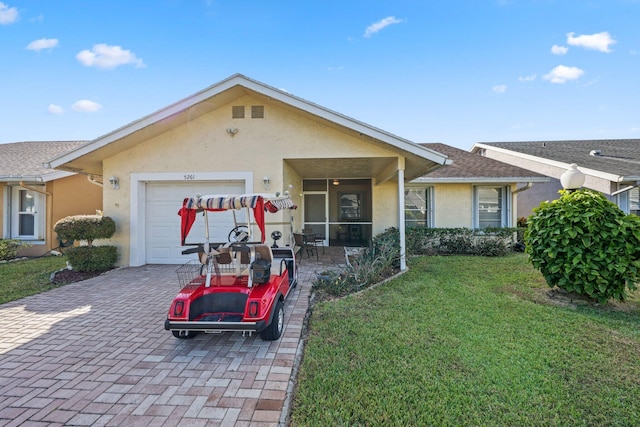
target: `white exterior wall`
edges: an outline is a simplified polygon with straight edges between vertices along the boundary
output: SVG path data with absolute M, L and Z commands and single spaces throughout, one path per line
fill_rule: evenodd
M 234 173 L 252 177 L 247 191 L 263 192 L 262 176 L 269 176 L 271 184 L 270 192 L 290 190 L 294 200 L 300 206 L 302 180 L 291 167 L 285 166 L 284 158 L 309 159 L 363 157 L 397 157 L 397 154 L 376 144 L 366 143 L 325 124 L 276 104 L 267 103 L 263 98 L 246 96 L 211 112 L 109 157 L 103 163 L 104 177 L 117 176 L 121 182 L 117 191 L 105 184 L 103 211 L 117 222 L 117 230 L 110 242 L 119 248 L 121 265 L 128 265 L 130 257 L 129 248 L 131 230 L 139 232 L 140 211 L 145 200 L 131 200 L 132 194 L 140 196 L 140 180 L 132 190 L 131 176 L 179 180 L 221 179 Z M 374 234 L 397 224 L 397 184 L 389 182 L 379 187 L 373 186 L 374 214 Z M 231 105 L 245 105 L 245 119 L 231 119 Z M 251 105 L 264 105 L 264 119 L 250 118 Z M 226 128 L 238 128 L 238 133 L 232 137 L 226 132 Z M 296 226 L 300 227 L 299 209 L 295 214 Z
M 434 188 L 435 212 L 434 226 L 438 228 L 446 228 L 463 227 L 472 228 L 473 224 L 473 208 L 472 204 L 473 196 L 473 186 L 469 184 L 437 184 Z

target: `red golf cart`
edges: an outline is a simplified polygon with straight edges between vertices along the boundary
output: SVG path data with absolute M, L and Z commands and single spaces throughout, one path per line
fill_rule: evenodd
M 164 328 L 171 331 L 176 338 L 192 338 L 200 332 L 217 333 L 228 331 L 241 331 L 245 334 L 259 333 L 263 340 L 276 340 L 280 338 L 284 325 L 284 302 L 297 283 L 297 270 L 293 245 L 278 247 L 275 238 L 272 246 L 265 244 L 265 212 L 275 213 L 283 209 L 297 208 L 288 197 L 273 197 L 257 194 L 235 196 L 211 195 L 185 199 L 180 210 L 182 246 L 191 246 L 183 254 L 196 254 L 198 258 L 185 264 L 176 271 L 182 288 L 171 304 Z M 229 233 L 228 242 L 209 242 L 209 214 L 223 215 L 227 211 L 232 212 L 235 226 Z M 187 243 L 186 239 L 197 217 L 201 212 L 204 219 L 204 243 Z M 247 224 L 239 224 L 236 220 L 236 210 L 246 209 Z M 254 224 L 259 230 L 261 239 L 255 240 L 253 232 Z M 275 230 L 271 237 L 277 238 L 283 235 Z

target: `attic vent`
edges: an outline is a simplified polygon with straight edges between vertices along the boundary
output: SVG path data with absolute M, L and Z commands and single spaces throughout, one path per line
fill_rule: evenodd
M 264 106 L 260 105 L 261 106 L 251 106 L 251 118 L 264 118 Z
M 591 150 L 590 152 L 590 156 L 594 156 L 594 157 L 602 155 L 601 154 L 601 150 Z
M 235 119 L 241 119 L 245 118 L 245 107 L 243 106 L 232 106 L 232 118 Z

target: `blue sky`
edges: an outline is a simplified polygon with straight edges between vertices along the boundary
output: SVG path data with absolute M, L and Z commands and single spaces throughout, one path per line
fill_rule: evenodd
M 640 0 L 396 0 L 260 1 L 238 0 L 140 0 L 82 1 L 0 0 L 0 143 L 36 140 L 92 140 L 238 73 L 415 142 L 440 142 L 467 150 L 476 142 L 539 140 L 640 138 L 640 29 Z

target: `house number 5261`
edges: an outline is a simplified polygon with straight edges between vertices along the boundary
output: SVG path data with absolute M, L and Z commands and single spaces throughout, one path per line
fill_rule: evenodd
M 184 180 L 195 180 L 195 174 L 185 174 L 184 176 Z

